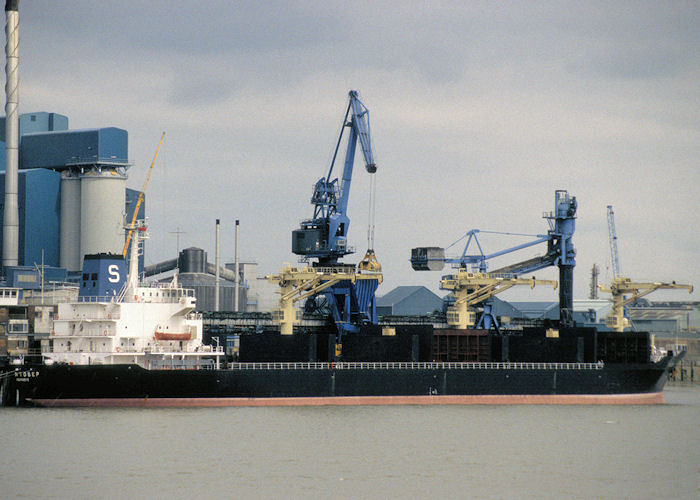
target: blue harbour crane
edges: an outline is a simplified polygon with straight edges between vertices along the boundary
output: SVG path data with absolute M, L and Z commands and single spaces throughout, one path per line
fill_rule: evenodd
M 359 99 L 357 91 L 351 90 L 349 94 L 349 102 L 331 162 L 328 174 L 316 182 L 311 199 L 314 210 L 313 218 L 302 221 L 300 229 L 294 230 L 292 237 L 292 253 L 317 260 L 316 265 L 321 267 L 337 265 L 340 258 L 354 251 L 347 246 L 347 236 L 350 222 L 347 212 L 357 142 L 359 141 L 365 162 L 365 170 L 372 175 L 376 170 L 371 144 L 370 134 L 369 111 Z M 335 164 L 344 133 L 347 128 L 349 132 L 342 179 L 332 178 Z
M 303 268 L 285 267 L 278 276 L 268 276 L 268 280 L 280 285 L 280 309 L 275 313 L 283 334 L 292 334 L 294 324 L 299 322 L 298 312 L 294 308 L 294 303 L 306 299 L 306 311 L 313 310 L 318 304 L 317 298 L 323 297 L 338 330 L 338 344 L 344 334 L 359 332 L 360 325 L 377 322 L 375 291 L 382 280 L 381 267 L 373 251 L 373 213 L 375 190 L 374 175 L 377 169 L 373 155 L 370 130 L 369 111 L 360 100 L 357 91 L 351 90 L 340 134 L 337 141 L 328 173 L 315 183 L 311 199 L 314 208 L 313 217 L 302 221 L 299 229 L 292 232 L 292 253 L 301 256 L 301 262 L 311 262 L 311 266 Z M 350 219 L 347 212 L 356 151 L 358 142 L 364 159 L 365 169 L 370 175 L 370 224 L 368 230 L 368 249 L 366 255 L 357 266 L 342 263 L 341 258 L 354 252 L 347 240 Z M 347 146 L 341 178 L 334 177 L 334 169 L 342 141 L 347 131 Z

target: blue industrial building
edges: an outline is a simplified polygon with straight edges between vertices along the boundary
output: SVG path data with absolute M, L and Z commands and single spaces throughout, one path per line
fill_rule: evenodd
M 32 170 L 23 170 L 20 153 L 20 170 L 18 175 L 19 235 L 18 263 L 29 266 L 42 263 L 42 250 L 45 264 L 52 266 L 59 266 L 59 228 L 60 174 L 49 170 L 40 169 Z M 68 117 L 55 113 L 38 112 L 19 115 L 20 148 L 23 135 L 59 131 L 68 129 Z M 0 217 L 4 216 L 5 160 L 5 117 L 0 117 L 0 164 L 0 198 L 3 202 L 0 206 Z M 2 243 L 2 235 L 0 231 L 0 246 Z
M 52 283 L 61 283 L 67 281 L 67 273 L 65 269 L 61 268 L 44 266 L 14 266 L 6 269 L 6 279 L 8 287 L 38 290 L 41 289 L 42 281 L 40 271 L 43 272 L 43 282 L 46 287 Z
M 80 221 L 81 190 L 63 190 L 62 177 L 79 179 L 86 175 L 93 179 L 92 172 L 114 172 L 125 178 L 125 172 L 128 167 L 128 134 L 126 130 L 113 127 L 79 130 L 68 130 L 68 117 L 56 113 L 36 112 L 19 115 L 19 167 L 18 180 L 19 238 L 18 267 L 43 264 L 58 268 L 61 264 L 62 234 L 78 234 L 69 238 L 64 236 L 65 241 L 76 242 L 72 250 L 78 252 L 80 232 L 63 232 L 66 220 L 75 221 L 76 227 L 85 223 Z M 124 207 L 109 210 L 106 205 L 103 216 L 120 219 L 116 222 L 121 225 L 121 214 L 125 214 L 130 222 L 140 191 L 126 188 L 122 200 L 126 202 Z M 4 207 L 5 161 L 5 118 L 0 116 L 0 220 L 2 220 Z M 62 220 L 62 207 L 67 200 L 73 200 L 72 211 L 67 211 Z M 90 202 L 94 204 L 97 191 L 91 186 L 90 199 L 83 196 L 82 203 Z M 138 218 L 145 219 L 145 202 L 140 207 Z M 93 223 L 85 234 L 92 234 L 95 228 Z M 9 278 L 11 274 L 9 269 L 2 273 Z M 2 245 L 2 232 L 0 232 L 0 245 Z M 80 269 L 67 269 L 74 272 Z M 66 200 L 61 200 L 62 193 Z
M 51 266 L 59 266 L 59 233 L 60 173 L 43 169 L 32 169 L 18 172 L 19 244 L 18 260 L 20 265 L 30 266 L 42 263 L 42 251 L 44 263 Z M 5 172 L 0 172 L 0 198 L 4 199 L 5 179 Z M 0 218 L 3 218 L 4 204 L 0 210 Z M 0 246 L 2 243 L 2 235 L 0 231 Z
M 41 168 L 47 168 L 61 170 L 68 168 L 92 165 L 128 166 L 128 135 L 126 130 L 111 127 L 94 129 L 57 131 L 26 134 L 21 137 L 20 148 L 20 169 Z
M 34 112 L 36 113 L 20 114 L 19 121 L 20 147 L 23 135 L 37 133 L 68 130 L 68 117 L 56 113 L 40 112 Z M 5 148 L 6 122 L 5 117 L 0 117 L 0 170 L 4 171 L 6 162 Z M 21 152 L 20 154 L 20 169 L 29 167 L 23 167 L 21 163 Z

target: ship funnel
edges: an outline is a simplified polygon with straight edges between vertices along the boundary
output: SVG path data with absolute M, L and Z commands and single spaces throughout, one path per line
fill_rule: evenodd
M 5 190 L 3 225 L 3 267 L 18 265 L 19 230 L 18 185 L 19 117 L 18 113 L 19 93 L 19 76 L 18 72 L 19 62 L 19 17 L 18 8 L 19 0 L 7 0 L 5 9 L 6 15 L 6 64 L 5 68 L 6 76 L 6 103 L 5 107 L 6 127 L 6 133 L 5 137 L 6 149 Z

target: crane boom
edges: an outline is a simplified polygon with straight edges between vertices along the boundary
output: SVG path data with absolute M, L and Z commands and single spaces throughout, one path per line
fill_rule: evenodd
M 154 165 L 158 156 L 159 151 L 166 133 L 163 132 L 158 145 L 152 162 L 147 173 L 142 189 L 139 194 L 137 202 L 135 206 L 132 218 L 131 223 L 128 227 L 129 229 L 127 234 L 123 251 L 123 256 L 125 259 L 129 246 L 136 221 L 139 210 L 144 200 L 145 195 L 145 191 L 149 182 Z
M 610 205 L 607 206 L 607 216 L 609 235 L 611 255 L 611 261 L 613 276 L 614 279 L 620 276 L 620 270 L 619 257 L 617 243 L 617 236 L 615 226 L 613 207 Z

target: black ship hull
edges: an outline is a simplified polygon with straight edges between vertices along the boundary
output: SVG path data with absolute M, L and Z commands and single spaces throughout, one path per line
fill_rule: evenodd
M 670 357 L 658 363 L 606 365 L 592 363 L 244 363 L 220 370 L 147 370 L 137 365 L 72 366 L 66 365 L 23 367 L 9 373 L 2 382 L 2 404 L 9 405 L 62 406 L 229 406 L 391 404 L 507 404 L 518 403 L 551 404 L 663 404 L 663 389 L 669 367 L 675 363 Z

